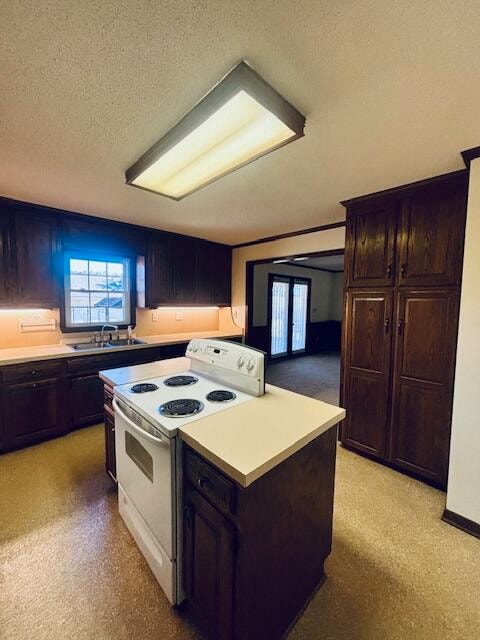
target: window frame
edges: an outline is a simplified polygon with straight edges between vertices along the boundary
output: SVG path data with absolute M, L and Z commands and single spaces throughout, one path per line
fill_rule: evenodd
M 113 324 L 117 326 L 121 329 L 125 329 L 129 326 L 135 326 L 136 322 L 136 261 L 133 256 L 126 254 L 117 254 L 114 252 L 94 252 L 86 250 L 72 250 L 64 252 L 62 276 L 60 316 L 60 326 L 62 333 L 75 333 L 86 332 L 93 333 L 102 329 L 105 324 Z M 130 309 L 130 318 L 122 324 L 108 321 L 101 324 L 75 325 L 71 326 L 68 324 L 69 318 L 70 306 L 68 297 L 71 290 L 69 287 L 69 262 L 71 258 L 75 259 L 106 262 L 122 262 L 126 264 L 127 268 L 128 297 Z

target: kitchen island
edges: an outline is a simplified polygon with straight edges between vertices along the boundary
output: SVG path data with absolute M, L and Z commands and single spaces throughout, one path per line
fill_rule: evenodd
M 285 636 L 325 578 L 324 563 L 331 550 L 336 448 L 336 424 L 346 415 L 343 409 L 275 387 L 267 385 L 265 395 L 181 428 L 179 433 L 186 444 L 184 459 L 184 585 L 187 607 L 209 637 L 225 640 L 278 640 Z

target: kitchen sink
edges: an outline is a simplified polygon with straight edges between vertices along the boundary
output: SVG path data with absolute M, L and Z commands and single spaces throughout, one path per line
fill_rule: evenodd
M 124 346 L 129 346 L 146 344 L 145 342 L 139 339 L 133 338 L 130 339 L 126 338 L 125 339 L 113 340 L 108 342 L 102 343 L 97 343 L 87 342 L 70 345 L 74 350 L 79 351 L 96 350 L 109 349 Z

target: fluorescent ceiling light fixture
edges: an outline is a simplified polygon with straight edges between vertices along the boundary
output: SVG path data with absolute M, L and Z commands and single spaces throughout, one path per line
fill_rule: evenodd
M 242 61 L 235 67 L 181 120 L 138 160 L 126 173 L 127 184 L 179 200 L 219 178 L 304 135 L 305 117 L 258 75 L 246 62 Z
M 307 257 L 309 256 L 306 256 L 302 257 L 296 257 L 295 256 L 294 261 L 302 261 L 310 259 Z
M 276 259 L 278 260 L 273 260 L 273 264 L 285 263 L 288 262 L 288 259 Z

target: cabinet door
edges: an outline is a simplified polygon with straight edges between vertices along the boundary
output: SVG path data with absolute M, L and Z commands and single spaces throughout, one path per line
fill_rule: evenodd
M 103 407 L 104 401 L 103 382 L 96 374 L 71 379 L 72 395 L 72 420 L 73 426 L 78 427 L 103 421 Z
M 399 294 L 392 419 L 392 431 L 390 452 L 391 460 L 397 465 L 441 485 L 446 484 L 449 446 L 458 314 L 458 294 L 451 291 L 434 290 L 430 291 L 403 291 Z
M 393 284 L 395 255 L 395 241 L 397 222 L 397 203 L 396 201 L 383 204 L 373 204 L 369 206 L 363 205 L 360 209 L 348 210 L 347 219 L 345 257 L 345 271 L 346 285 L 350 287 L 367 287 L 388 286 Z
M 231 249 L 227 246 L 209 242 L 199 241 L 197 247 L 197 304 L 225 306 L 230 306 L 231 302 Z
M 223 640 L 232 638 L 233 602 L 234 536 L 230 523 L 197 492 L 188 486 L 185 496 L 184 539 L 184 586 L 189 606 L 200 623 L 212 637 Z
M 400 286 L 419 286 L 459 284 L 461 280 L 465 226 L 467 187 L 462 181 L 461 183 L 421 191 L 416 195 L 406 199 L 402 206 L 398 278 Z
M 342 427 L 342 441 L 346 444 L 380 458 L 385 457 L 387 448 L 391 350 L 392 296 L 391 291 L 374 291 L 370 292 L 347 292 L 344 361 L 343 403 L 346 409 L 346 418 Z
M 0 305 L 7 305 L 12 301 L 12 297 L 15 292 L 11 279 L 12 275 L 11 262 L 11 245 L 12 217 L 8 211 L 0 210 Z
M 107 408 L 105 408 L 104 418 L 105 438 L 105 466 L 107 474 L 116 482 L 116 464 L 115 441 L 115 422 L 113 413 Z
M 196 256 L 197 240 L 193 238 L 179 236 L 172 239 L 173 254 L 172 258 L 173 262 L 173 303 L 181 305 L 186 304 L 195 304 L 197 300 L 196 292 L 197 272 Z
M 58 295 L 57 264 L 58 258 L 56 224 L 53 218 L 17 211 L 15 215 L 15 241 L 16 269 L 18 282 L 17 291 L 17 300 L 20 305 L 45 306 L 49 308 L 58 306 Z
M 4 386 L 5 420 L 7 447 L 13 448 L 25 445 L 54 435 L 58 435 L 66 431 L 66 426 L 64 406 L 65 386 L 61 380 L 50 379 L 32 383 L 32 382 L 8 385 Z
M 147 250 L 147 257 L 145 267 L 145 283 L 146 305 L 152 307 L 166 303 L 171 304 L 173 295 L 173 278 L 171 238 L 170 234 L 151 232 L 148 237 Z

